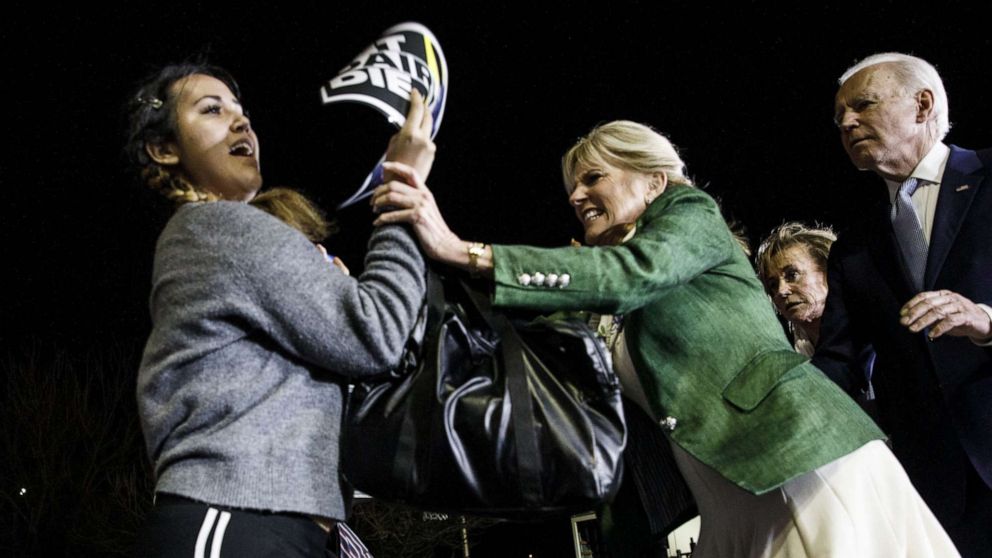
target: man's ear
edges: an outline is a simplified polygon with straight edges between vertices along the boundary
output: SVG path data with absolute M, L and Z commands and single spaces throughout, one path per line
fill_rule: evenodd
M 173 166 L 179 164 L 179 156 L 177 146 L 172 142 L 162 142 L 160 143 L 145 143 L 145 150 L 149 157 L 157 164 L 165 166 Z
M 917 107 L 917 123 L 923 123 L 929 120 L 933 117 L 934 107 L 934 97 L 932 91 L 928 89 L 923 89 L 917 93 L 916 97 Z

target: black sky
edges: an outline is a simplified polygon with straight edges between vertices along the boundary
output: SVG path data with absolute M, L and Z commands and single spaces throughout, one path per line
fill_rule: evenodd
M 158 4 L 136 9 L 13 9 L 0 25 L 7 69 L 0 185 L 4 192 L 0 221 L 8 278 L 0 311 L 2 342 L 11 346 L 33 338 L 64 345 L 87 345 L 113 338 L 139 343 L 147 333 L 146 301 L 154 241 L 164 221 L 152 197 L 125 172 L 121 107 L 136 81 L 158 65 L 202 53 L 237 76 L 260 139 L 265 184 L 298 186 L 329 208 L 356 187 L 383 150 L 390 131 L 370 109 L 354 106 L 321 107 L 318 87 L 390 25 L 411 19 L 431 27 L 446 52 L 450 74 L 449 102 L 437 142 L 438 154 L 430 182 L 453 229 L 465 239 L 560 246 L 580 230 L 565 202 L 557 165 L 561 153 L 596 123 L 623 117 L 649 123 L 672 137 L 698 183 L 721 200 L 726 214 L 743 223 L 754 240 L 784 219 L 820 220 L 842 227 L 856 218 L 863 200 L 882 196 L 880 180 L 854 171 L 841 149 L 831 119 L 836 76 L 857 59 L 878 51 L 910 51 L 933 62 L 942 73 L 950 97 L 951 143 L 974 148 L 992 145 L 989 68 L 992 55 L 988 2 L 921 8 L 886 2 L 833 7 L 741 3 L 730 9 L 683 3 L 602 4 L 594 11 L 578 12 L 575 2 L 560 7 L 428 4 L 407 8 L 325 2 L 299 6 L 273 3 L 270 7 Z M 343 231 L 327 245 L 357 269 L 369 230 L 367 209 L 357 208 L 340 215 Z

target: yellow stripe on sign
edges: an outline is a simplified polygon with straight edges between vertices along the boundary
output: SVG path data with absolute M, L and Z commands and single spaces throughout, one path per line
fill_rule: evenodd
M 441 84 L 439 81 L 441 79 L 432 43 L 428 36 L 424 35 L 425 50 L 427 58 L 427 63 L 431 72 L 433 79 L 436 83 L 436 87 L 440 88 Z

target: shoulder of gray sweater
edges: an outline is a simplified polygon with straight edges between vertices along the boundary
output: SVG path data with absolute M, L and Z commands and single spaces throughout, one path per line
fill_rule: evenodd
M 267 259 L 274 265 L 283 257 L 293 257 L 295 252 L 315 250 L 312 243 L 300 232 L 270 214 L 243 202 L 219 201 L 194 204 L 180 208 L 173 219 L 175 223 L 174 233 L 183 237 L 183 241 L 204 247 L 218 254 L 227 255 L 236 260 L 252 259 L 254 255 Z
M 258 237 L 265 238 L 276 236 L 299 236 L 305 238 L 302 234 L 273 216 L 247 203 L 226 201 L 187 204 L 179 208 L 169 224 L 188 232 L 203 235 L 205 240 L 216 239 L 222 240 L 229 237 L 243 241 L 251 241 Z
M 208 233 L 206 240 L 224 241 L 229 238 L 240 243 L 269 242 L 284 242 L 291 239 L 297 241 L 302 240 L 311 243 L 303 234 L 275 217 L 247 203 L 226 201 L 187 204 L 179 208 L 170 223 L 194 233 L 201 234 Z M 368 243 L 369 248 L 385 239 L 408 246 L 416 246 L 416 241 L 406 226 L 390 225 L 375 228 Z
M 185 252 L 203 250 L 201 257 L 228 261 L 234 266 L 244 268 L 279 266 L 293 268 L 301 264 L 300 259 L 311 260 L 318 253 L 311 242 L 300 232 L 268 213 L 242 202 L 221 201 L 189 204 L 179 208 L 161 236 L 172 240 L 175 248 Z M 374 229 L 367 245 L 366 266 L 384 252 L 399 252 L 409 255 L 412 264 L 422 270 L 424 265 L 417 242 L 407 226 L 388 225 Z
M 180 207 L 162 232 L 156 250 L 156 277 L 159 271 L 186 269 L 184 273 L 211 277 L 251 275 L 258 279 L 257 271 L 272 268 L 294 269 L 307 260 L 311 260 L 310 265 L 322 266 L 322 257 L 312 243 L 299 232 L 276 218 L 246 203 L 220 201 L 184 205 Z

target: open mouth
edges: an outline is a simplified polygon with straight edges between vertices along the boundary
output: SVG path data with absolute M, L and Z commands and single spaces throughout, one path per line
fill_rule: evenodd
M 603 211 L 596 208 L 589 208 L 581 212 L 583 222 L 588 223 L 593 221 L 601 217 L 604 213 Z
M 254 157 L 254 147 L 250 141 L 246 139 L 244 139 L 237 142 L 230 147 L 229 152 L 232 156 L 245 157 Z

